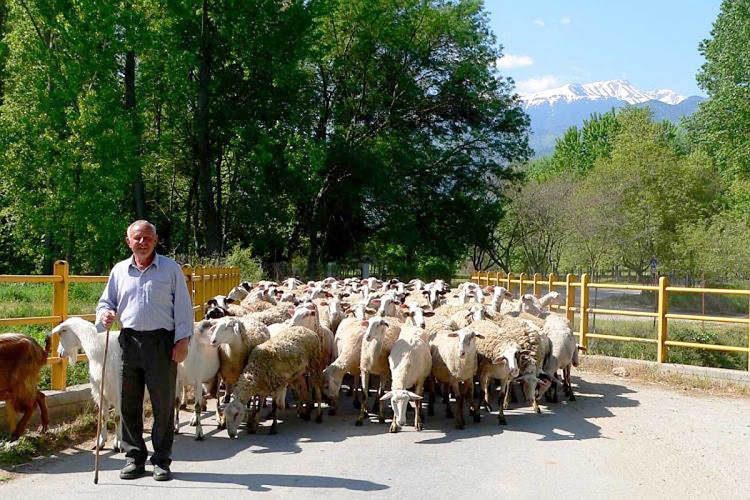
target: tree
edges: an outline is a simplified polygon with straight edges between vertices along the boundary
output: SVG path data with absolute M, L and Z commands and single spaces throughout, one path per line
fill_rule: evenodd
M 611 157 L 599 159 L 583 183 L 583 192 L 600 201 L 598 207 L 606 224 L 600 225 L 601 237 L 611 236 L 618 261 L 640 276 L 646 271 L 652 258 L 667 266 L 675 260 L 673 248 L 679 236 L 679 229 L 682 224 L 698 220 L 710 213 L 719 187 L 708 157 L 699 151 L 684 156 L 676 152 L 669 128 L 651 121 L 651 113 L 646 109 L 629 109 L 618 115 L 623 127 L 614 140 Z
M 707 93 L 708 98 L 686 122 L 692 140 L 711 155 L 728 185 L 736 180 L 744 181 L 750 179 L 750 52 L 746 49 L 750 44 L 750 4 L 746 1 L 724 0 L 711 32 L 711 37 L 702 41 L 699 46 L 699 50 L 706 60 L 697 75 L 698 86 Z M 750 205 L 745 203 L 747 195 L 743 193 L 743 185 L 739 184 L 730 191 L 730 202 L 742 205 L 741 210 L 746 213 L 750 212 Z

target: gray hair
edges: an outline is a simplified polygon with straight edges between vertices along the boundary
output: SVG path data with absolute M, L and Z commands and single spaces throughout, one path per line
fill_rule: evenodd
M 157 230 L 155 225 L 146 220 L 136 220 L 127 228 L 126 232 L 126 236 L 129 236 L 130 231 L 135 227 L 140 225 L 144 225 L 150 228 L 154 235 L 158 235 Z

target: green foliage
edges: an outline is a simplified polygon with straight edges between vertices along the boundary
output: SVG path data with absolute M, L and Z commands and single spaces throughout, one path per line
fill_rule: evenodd
M 306 254 L 309 269 L 329 260 L 357 260 L 368 244 L 402 244 L 409 261 L 419 254 L 454 263 L 471 244 L 485 242 L 502 212 L 501 181 L 510 176 L 507 165 L 528 159 L 528 123 L 510 79 L 498 76 L 493 65 L 501 54 L 480 1 L 293 0 L 285 2 L 197 2 L 74 3 L 31 1 L 8 4 L 4 45 L 0 46 L 0 81 L 6 86 L 0 121 L 0 272 L 48 272 L 54 259 L 67 258 L 76 272 L 103 272 L 128 253 L 121 240 L 125 228 L 135 217 L 146 217 L 159 227 L 162 253 L 182 255 L 189 262 L 229 252 L 236 245 L 253 250 L 266 266 Z M 3 47 L 7 47 L 6 72 L 2 73 Z
M 239 267 L 242 281 L 258 281 L 264 278 L 264 274 L 261 261 L 252 255 L 252 248 L 242 248 L 238 243 L 227 256 L 225 260 L 225 265 Z
M 706 92 L 709 98 L 687 122 L 691 139 L 711 155 L 727 182 L 750 179 L 750 74 L 750 54 L 746 48 L 750 45 L 750 5 L 745 1 L 723 0 L 718 18 L 714 23 L 710 38 L 700 43 L 699 51 L 706 59 L 697 76 L 698 85 Z

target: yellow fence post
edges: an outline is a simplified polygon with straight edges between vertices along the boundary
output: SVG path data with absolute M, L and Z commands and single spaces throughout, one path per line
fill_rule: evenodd
M 571 274 L 567 274 L 566 279 L 566 317 L 573 325 L 574 317 L 575 295 L 575 291 L 572 284 L 575 280 L 575 276 Z
M 548 279 L 548 292 L 550 292 L 554 291 L 554 282 L 557 281 L 557 277 L 555 273 L 553 272 L 549 274 Z
M 512 293 L 512 282 L 513 274 L 512 272 L 508 272 L 507 277 L 507 288 L 508 292 Z
M 67 319 L 68 312 L 69 282 L 69 263 L 63 260 L 59 260 L 54 263 L 53 274 L 62 277 L 62 281 L 53 283 L 53 301 L 52 312 L 53 316 L 59 316 L 63 322 Z M 51 386 L 53 390 L 65 390 L 66 384 L 67 359 L 61 359 L 59 363 L 53 365 L 51 369 Z M 52 338 L 51 353 L 56 356 L 59 339 L 57 335 Z M 52 326 L 55 326 L 60 323 L 56 323 Z
M 668 339 L 668 327 L 666 315 L 668 311 L 668 295 L 667 291 L 668 283 L 668 279 L 665 275 L 659 278 L 658 300 L 657 307 L 658 314 L 657 345 L 657 362 L 664 363 L 667 361 L 667 349 L 666 342 Z
M 580 340 L 581 344 L 585 349 L 588 345 L 588 340 L 587 336 L 588 322 L 589 292 L 588 287 L 589 281 L 589 277 L 588 273 L 583 273 L 581 277 L 580 287 L 581 291 L 580 318 Z
M 205 298 L 205 291 L 204 266 L 197 266 L 194 271 L 195 287 L 195 305 L 199 306 L 198 310 L 195 313 L 195 320 L 199 321 L 203 319 Z
M 191 300 L 191 302 L 194 306 L 195 302 L 195 283 L 193 277 L 193 270 L 189 264 L 184 264 L 182 267 L 186 282 L 186 284 Z M 195 318 L 195 312 L 194 315 Z
M 542 276 L 538 273 L 534 273 L 533 278 L 533 285 L 532 292 L 534 296 L 538 297 L 540 296 L 539 289 L 539 281 L 541 277 Z
M 528 276 L 524 273 L 520 273 L 519 278 L 519 299 L 524 293 L 524 285 L 525 277 Z

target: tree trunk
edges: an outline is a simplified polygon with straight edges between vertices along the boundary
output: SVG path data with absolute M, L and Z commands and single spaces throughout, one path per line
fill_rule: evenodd
M 142 169 L 140 161 L 140 148 L 136 147 L 131 153 L 133 156 L 130 160 L 134 162 L 135 167 L 134 180 L 134 206 L 137 219 L 146 219 L 145 187 Z M 135 51 L 131 50 L 126 53 L 124 78 L 125 86 L 125 99 L 124 108 L 127 114 L 134 114 L 136 105 L 135 76 L 136 57 L 135 56 Z M 137 117 L 131 115 L 134 137 L 139 134 L 136 124 Z
M 211 76 L 212 50 L 210 32 L 210 20 L 208 14 L 208 1 L 204 0 L 203 7 L 200 43 L 200 75 L 197 124 L 199 161 L 198 168 L 198 186 L 204 248 L 208 254 L 214 254 L 219 250 L 221 239 L 221 229 L 218 221 L 213 190 L 211 170 L 211 151 L 209 121 L 209 85 Z

